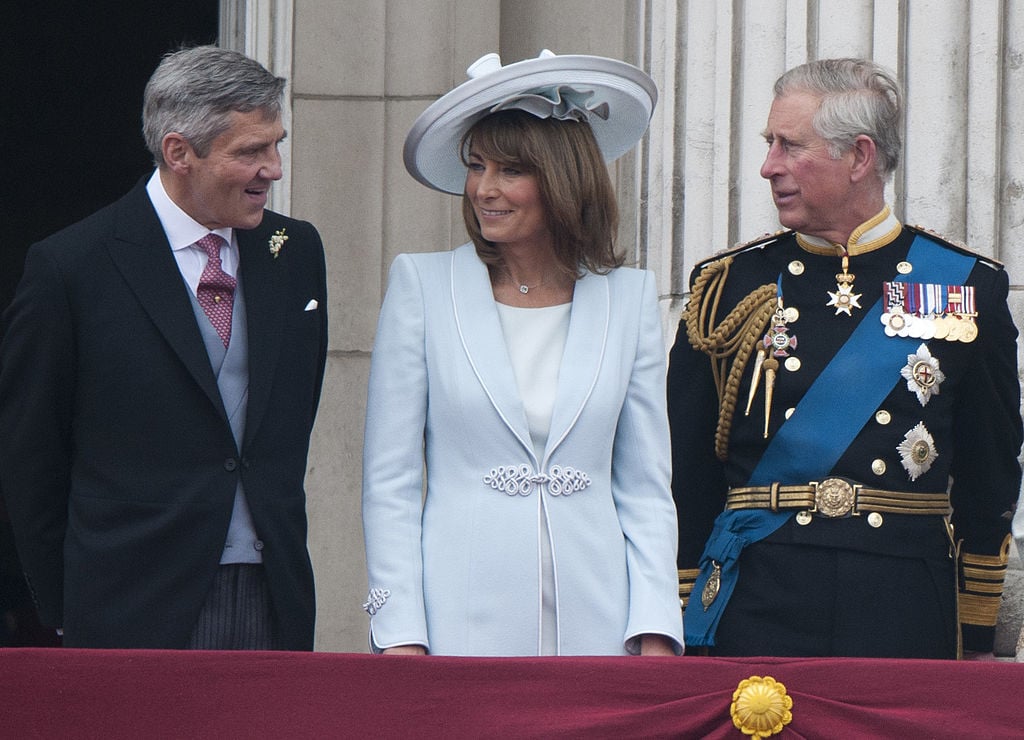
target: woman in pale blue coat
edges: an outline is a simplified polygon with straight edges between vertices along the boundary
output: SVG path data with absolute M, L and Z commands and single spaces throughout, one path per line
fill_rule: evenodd
M 463 194 L 463 212 L 472 242 L 450 252 L 399 255 L 392 266 L 373 353 L 364 450 L 363 514 L 370 592 L 364 608 L 371 614 L 371 646 L 375 652 L 492 655 L 678 654 L 683 646 L 675 561 L 676 522 L 669 486 L 669 441 L 665 405 L 665 355 L 652 273 L 621 267 L 612 242 L 618 217 L 605 163 L 632 147 L 645 130 L 657 95 L 652 82 L 638 69 L 612 59 L 547 55 L 503 68 L 494 54 L 470 68 L 471 80 L 440 99 L 417 120 L 406 143 L 406 165 L 415 178 L 438 190 Z

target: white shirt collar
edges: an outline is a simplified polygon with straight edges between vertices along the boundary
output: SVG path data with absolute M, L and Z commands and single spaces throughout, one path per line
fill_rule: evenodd
M 172 249 L 178 251 L 189 247 L 211 231 L 193 219 L 174 202 L 167 193 L 162 183 L 159 169 L 155 169 L 148 182 L 146 189 Z M 228 244 L 233 246 L 233 230 L 229 227 L 212 231 L 221 236 Z

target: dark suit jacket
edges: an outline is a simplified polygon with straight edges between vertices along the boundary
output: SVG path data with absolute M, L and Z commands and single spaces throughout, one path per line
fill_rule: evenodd
M 121 200 L 32 247 L 20 286 L 7 316 L 8 327 L 0 360 L 0 475 L 23 565 L 44 623 L 64 627 L 65 646 L 180 648 L 186 645 L 218 564 L 227 531 L 237 479 L 241 477 L 260 540 L 273 605 L 286 649 L 312 649 L 315 610 L 313 580 L 307 549 L 304 481 L 309 441 L 325 368 L 327 337 L 325 264 L 321 239 L 312 225 L 267 211 L 258 229 L 237 232 L 248 324 L 249 395 L 245 437 L 240 450 L 236 447 L 184 281 L 142 181 Z M 288 238 L 276 259 L 269 252 L 270 235 L 284 227 Z M 318 309 L 304 310 L 313 298 Z

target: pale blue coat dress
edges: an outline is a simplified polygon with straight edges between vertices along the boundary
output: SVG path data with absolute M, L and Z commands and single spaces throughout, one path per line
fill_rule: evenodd
M 452 251 L 399 256 L 392 266 L 373 353 L 365 435 L 363 482 L 363 516 L 370 594 L 364 607 L 370 612 L 372 649 L 419 643 L 436 655 L 540 655 L 545 538 L 550 544 L 549 578 L 554 583 L 555 652 L 566 655 L 612 655 L 638 651 L 637 636 L 647 633 L 665 634 L 681 646 L 682 634 L 675 558 L 677 529 L 669 485 L 669 436 L 665 405 L 665 354 L 652 273 L 622 267 L 606 275 L 587 274 L 576 283 L 546 447 L 540 457 L 535 453 L 486 268 L 469 244 Z

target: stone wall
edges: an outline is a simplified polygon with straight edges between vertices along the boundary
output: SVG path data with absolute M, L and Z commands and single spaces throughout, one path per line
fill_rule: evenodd
M 662 96 L 646 144 L 613 168 L 624 216 L 620 238 L 640 264 L 656 270 L 661 288 L 667 340 L 673 336 L 691 265 L 713 252 L 776 227 L 774 209 L 758 170 L 765 147 L 759 135 L 769 108 L 771 83 L 785 69 L 813 57 L 866 55 L 895 68 L 906 85 L 910 104 L 906 158 L 890 196 L 903 220 L 927 225 L 1007 263 L 1013 285 L 1014 315 L 1024 314 L 1024 254 L 1017 248 L 1024 240 L 1024 2 L 950 3 L 940 0 L 881 3 L 870 0 L 557 0 L 221 0 L 228 38 L 292 80 L 286 179 L 275 193 L 275 206 L 318 224 L 328 249 L 331 325 L 329 368 L 309 464 L 310 549 L 316 570 L 319 608 L 316 646 L 323 651 L 364 651 L 367 620 L 360 607 L 366 591 L 359 506 L 362 429 L 369 356 L 389 265 L 397 252 L 445 249 L 464 241 L 458 199 L 422 188 L 405 173 L 400 152 L 411 121 L 434 99 L 465 79 L 464 69 L 484 52 L 499 51 L 505 63 L 531 57 L 546 47 L 558 53 L 590 53 L 620 58 L 651 71 Z M 1020 629 L 1024 578 L 1015 552 L 1000 629 L 1000 651 L 1011 655 Z

